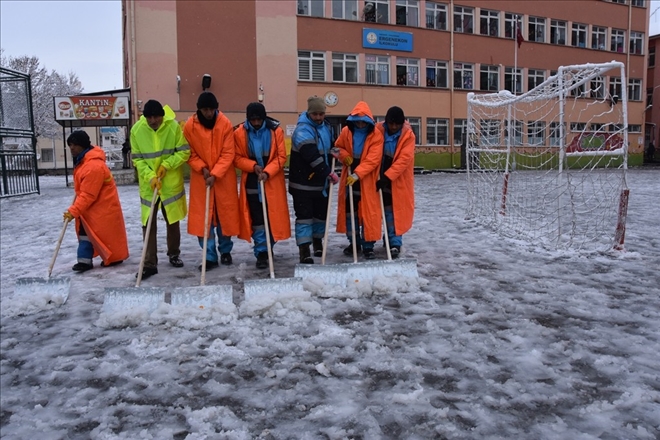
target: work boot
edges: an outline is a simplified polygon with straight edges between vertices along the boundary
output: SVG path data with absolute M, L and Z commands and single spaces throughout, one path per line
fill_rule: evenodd
M 344 255 L 353 257 L 353 248 L 352 244 L 349 244 L 349 246 L 345 248 L 344 249 L 343 251 Z M 358 244 L 357 247 L 357 252 L 359 253 L 361 250 L 361 245 Z
M 311 256 L 310 248 L 310 244 L 308 243 L 299 246 L 300 263 L 305 264 L 313 264 L 314 262 L 313 258 Z
M 399 257 L 400 251 L 400 247 L 398 246 L 392 246 L 390 250 L 390 252 L 392 259 L 396 259 Z
M 90 264 L 78 262 L 72 268 L 73 271 L 80 272 L 84 272 L 89 270 L 93 268 L 93 264 Z
M 268 253 L 266 252 L 259 252 L 257 255 L 256 268 L 261 269 L 263 269 L 268 268 L 269 264 L 268 263 Z
M 231 265 L 233 260 L 232 261 L 232 257 L 230 253 L 222 253 L 221 256 L 220 263 L 224 265 Z
M 375 257 L 374 249 L 372 248 L 364 248 L 363 251 L 363 255 L 366 259 L 371 260 L 369 259 L 374 259 Z
M 169 257 L 169 261 L 172 266 L 177 267 L 183 267 L 184 265 L 183 261 L 182 261 L 178 255 L 174 255 Z
M 142 272 L 142 276 L 141 280 L 144 280 L 158 273 L 158 269 L 155 267 L 144 267 Z M 139 277 L 137 273 L 135 278 Z
M 219 267 L 219 265 L 217 261 L 206 260 L 206 271 Z M 202 267 L 201 263 L 198 267 L 198 269 L 201 273 Z
M 323 253 L 323 242 L 321 238 L 314 238 L 313 240 L 313 244 L 314 256 L 317 257 L 322 257 Z

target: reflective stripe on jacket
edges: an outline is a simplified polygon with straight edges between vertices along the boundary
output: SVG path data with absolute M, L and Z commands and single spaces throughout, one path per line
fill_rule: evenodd
M 190 148 L 187 142 L 171 108 L 164 105 L 165 115 L 161 125 L 156 132 L 149 126 L 145 117 L 141 116 L 131 129 L 130 139 L 133 164 L 138 171 L 139 189 L 142 209 L 141 218 L 143 226 L 147 223 L 153 192 L 149 182 L 156 176 L 156 172 L 161 164 L 167 169 L 160 192 L 160 200 L 165 207 L 169 223 L 174 223 L 184 219 L 187 213 L 187 207 L 182 166 L 190 156 Z

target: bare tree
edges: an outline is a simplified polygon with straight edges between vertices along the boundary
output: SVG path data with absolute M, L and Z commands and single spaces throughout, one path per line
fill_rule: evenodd
M 28 74 L 31 80 L 32 104 L 35 129 L 37 137 L 56 138 L 60 132 L 60 127 L 55 121 L 54 117 L 53 96 L 64 96 L 80 94 L 83 89 L 81 82 L 75 73 L 60 74 L 54 70 L 49 71 L 40 64 L 39 58 L 35 56 L 5 57 L 4 50 L 0 49 L 0 66 Z M 18 117 L 26 115 L 15 115 Z

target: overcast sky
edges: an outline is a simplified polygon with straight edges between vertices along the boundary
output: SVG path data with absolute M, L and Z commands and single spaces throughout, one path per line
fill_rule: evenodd
M 63 73 L 71 71 L 78 75 L 86 92 L 94 92 L 123 88 L 122 71 L 122 45 L 121 4 L 120 0 L 70 1 L 50 1 L 0 0 L 0 42 L 6 56 L 36 55 L 45 67 Z M 649 35 L 660 34 L 660 0 L 653 0 L 650 7 L 651 13 Z
M 86 92 L 111 90 L 123 88 L 122 71 L 122 35 L 121 4 L 120 0 L 104 1 L 27 1 L 0 0 L 0 44 L 4 51 L 4 55 L 16 57 L 26 55 L 37 56 L 45 68 L 63 73 L 73 72 L 78 75 Z

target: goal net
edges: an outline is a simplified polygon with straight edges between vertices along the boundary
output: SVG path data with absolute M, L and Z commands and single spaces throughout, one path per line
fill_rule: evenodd
M 592 250 L 623 249 L 628 193 L 626 178 L 628 143 L 626 81 L 623 62 L 561 66 L 555 74 L 525 94 L 516 96 L 505 90 L 498 93 L 468 95 L 468 132 L 466 149 L 468 185 L 468 218 L 491 227 L 503 235 L 553 249 L 577 249 Z

